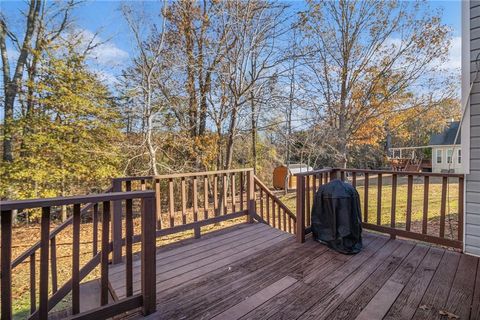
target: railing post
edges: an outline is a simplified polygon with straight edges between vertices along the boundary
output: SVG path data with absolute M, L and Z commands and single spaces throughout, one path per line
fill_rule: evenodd
M 247 203 L 248 217 L 248 221 L 249 223 L 253 223 L 254 219 L 255 209 L 255 204 L 254 183 L 254 174 L 253 170 L 249 170 L 247 173 Z
M 141 224 L 142 228 L 141 249 L 141 289 L 143 300 L 142 311 L 144 316 L 151 314 L 156 311 L 156 219 L 155 198 L 147 198 L 142 200 L 142 215 Z
M 301 243 L 305 242 L 305 224 L 304 207 L 305 199 L 304 201 L 305 193 L 305 180 L 304 176 L 300 175 L 296 177 L 297 186 L 296 187 L 296 224 L 297 230 L 296 234 L 297 242 Z
M 12 211 L 1 211 L 0 224 L 1 222 L 1 297 L 1 319 L 6 319 L 8 320 L 12 318 L 12 294 L 11 269 L 12 241 Z
M 48 304 L 48 283 L 49 277 L 48 273 L 49 245 L 50 221 L 50 207 L 43 207 L 41 216 L 40 255 L 40 277 L 39 300 L 39 320 L 48 319 L 48 313 L 49 309 Z
M 113 264 L 122 263 L 122 201 L 113 201 L 113 208 L 111 220 L 112 221 L 111 228 L 113 246 L 112 259 Z M 112 184 L 112 192 L 122 192 L 122 181 L 118 179 L 113 179 Z

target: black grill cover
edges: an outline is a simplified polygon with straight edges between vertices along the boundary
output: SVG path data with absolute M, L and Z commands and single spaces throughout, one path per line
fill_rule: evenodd
M 358 192 L 353 186 L 340 180 L 334 180 L 326 184 L 321 186 L 316 193 L 311 213 L 311 229 L 315 240 L 326 244 L 331 248 L 339 252 L 346 254 L 354 254 L 359 252 L 362 247 L 362 239 L 361 234 L 362 230 L 361 223 L 361 212 Z

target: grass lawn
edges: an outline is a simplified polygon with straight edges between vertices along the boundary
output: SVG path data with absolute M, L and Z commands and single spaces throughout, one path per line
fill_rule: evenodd
M 435 178 L 431 177 L 429 187 L 429 199 L 427 234 L 439 236 L 439 225 L 441 201 L 442 185 L 441 178 Z M 447 194 L 445 237 L 456 239 L 458 216 L 458 178 L 451 178 L 448 183 Z M 412 196 L 412 223 L 411 230 L 417 232 L 421 232 L 423 215 L 424 189 L 422 177 L 415 177 L 414 182 Z M 396 218 L 396 228 L 404 228 L 406 219 L 407 197 L 407 177 L 399 177 L 397 185 Z M 391 199 L 392 195 L 391 176 L 384 175 L 382 179 L 381 216 L 381 225 L 390 226 L 391 218 Z M 377 214 L 377 176 L 370 176 L 368 192 L 368 222 L 376 224 Z M 363 220 L 365 191 L 363 177 L 357 177 L 357 191 L 359 191 Z M 290 193 L 280 198 L 295 213 L 296 201 L 296 197 L 295 193 Z M 313 204 L 313 196 L 311 196 L 312 202 Z

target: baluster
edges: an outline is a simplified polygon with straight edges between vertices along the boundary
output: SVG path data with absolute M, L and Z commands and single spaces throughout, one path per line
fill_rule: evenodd
M 243 211 L 244 209 L 244 172 L 241 172 L 240 175 L 240 210 Z
M 440 237 L 444 239 L 445 233 L 445 219 L 446 209 L 447 193 L 447 189 L 448 179 L 445 175 L 442 179 L 442 187 L 441 202 L 440 223 Z
M 352 185 L 355 189 L 356 187 L 357 182 L 356 179 L 356 172 L 352 172 Z
M 30 256 L 30 314 L 33 314 L 36 310 L 36 261 L 35 255 L 36 257 L 35 250 Z M 3 302 L 3 298 L 2 296 L 2 300 Z
M 50 254 L 51 272 L 52 292 L 53 293 L 55 293 L 58 289 L 57 265 L 56 244 L 56 237 L 52 237 L 50 241 Z
M 281 219 L 281 208 L 279 203 L 277 206 L 277 213 L 278 225 L 278 229 L 282 230 Z
M 125 243 L 126 249 L 126 296 L 128 297 L 133 295 L 133 248 L 132 250 L 134 232 L 133 227 L 133 199 L 126 199 L 126 218 L 125 216 L 126 222 L 126 239 Z
M 283 220 L 283 231 L 287 232 L 287 222 L 286 224 L 287 219 L 286 212 L 284 208 L 282 208 Z
M 1 226 L 1 264 L 0 292 L 1 304 L 1 319 L 12 319 L 12 297 L 11 286 L 12 282 L 11 271 L 12 243 L 12 210 L 2 211 L 0 220 Z M 47 251 L 48 249 L 48 239 L 47 241 Z M 48 269 L 47 271 L 47 279 L 48 277 Z M 43 215 L 42 220 L 43 222 Z M 47 259 L 48 261 L 48 254 Z
M 79 273 L 80 265 L 80 229 L 81 219 L 80 204 L 74 204 L 73 209 L 73 237 L 72 260 L 72 313 L 77 315 L 80 311 L 80 277 Z M 52 255 L 53 257 L 53 250 Z
M 391 228 L 395 229 L 396 227 L 396 207 L 397 187 L 397 174 L 392 174 L 392 191 L 391 210 L 391 225 L 390 223 Z M 397 237 L 395 235 L 391 235 L 391 238 L 395 239 L 393 238 Z
M 272 199 L 272 227 L 276 228 L 276 208 L 275 204 L 276 204 L 273 198 Z
M 412 175 L 408 175 L 407 190 L 407 199 L 406 218 L 406 230 L 410 232 L 411 226 L 411 220 L 412 206 L 412 202 L 413 182 L 413 177 Z
M 170 178 L 168 183 L 169 189 L 169 213 L 170 223 L 170 227 L 174 227 L 175 223 L 174 222 L 174 213 L 175 209 L 174 204 L 174 191 L 173 180 L 174 179 Z
M 218 176 L 216 175 L 214 175 L 214 183 L 213 187 L 214 199 L 214 214 L 215 216 L 219 216 L 220 214 L 218 206 Z
M 146 183 L 145 179 L 142 179 L 141 182 L 141 190 L 144 191 L 146 190 Z
M 193 186 L 193 216 L 194 222 L 197 222 L 198 220 L 198 193 L 197 182 L 197 178 L 195 175 L 192 180 Z
M 222 177 L 222 206 L 221 211 L 223 215 L 227 214 L 227 195 L 228 191 L 227 182 L 227 176 L 225 172 Z
M 370 174 L 366 173 L 364 175 L 364 222 L 368 223 L 368 197 L 369 179 L 369 175 Z
M 422 233 L 425 234 L 427 233 L 428 212 L 429 204 L 429 176 L 425 176 L 424 179 L 424 189 L 423 206 L 423 210 L 422 229 Z
M 290 216 L 288 216 L 288 225 L 289 233 L 292 233 L 292 220 Z
M 93 247 L 92 249 L 93 253 L 93 257 L 95 257 L 97 255 L 98 251 L 98 205 L 96 202 L 93 207 L 93 215 L 92 219 L 93 221 Z M 128 182 L 127 185 L 128 187 Z
M 160 179 L 156 179 L 154 180 L 155 186 L 155 191 L 156 207 L 156 211 L 157 229 L 161 230 L 162 228 L 162 221 L 161 202 L 161 190 Z
M 43 320 L 48 318 L 48 310 L 49 312 L 48 303 L 48 273 L 49 245 L 49 241 L 50 207 L 42 207 L 41 224 L 41 229 L 40 252 L 40 277 L 39 300 L 39 318 Z
M 267 194 L 266 201 L 266 220 L 269 225 L 271 224 L 270 219 L 270 196 L 271 195 Z
M 306 209 L 306 226 L 308 226 L 311 224 L 310 205 L 310 176 L 308 175 L 305 180 L 306 180 L 306 191 L 305 189 L 306 197 L 306 205 L 305 203 Z
M 382 187 L 383 181 L 382 174 L 378 174 L 377 179 L 378 177 L 377 188 L 377 225 L 381 225 L 381 221 L 382 205 Z
M 312 199 L 314 199 L 316 191 L 317 191 L 317 175 L 314 175 L 312 176 L 313 180 L 313 184 Z
M 264 218 L 264 213 L 263 209 L 264 211 L 263 201 L 264 197 L 263 193 L 264 193 L 262 188 L 260 188 L 260 198 L 259 196 L 260 204 L 260 215 L 263 220 Z
M 186 224 L 187 223 L 186 218 L 186 192 L 185 177 L 182 177 L 181 180 L 181 193 L 182 211 L 182 224 Z
M 236 198 L 235 181 L 235 173 L 232 173 L 231 178 L 231 201 L 232 213 L 236 212 Z
M 463 220 L 464 214 L 464 179 L 465 178 L 461 177 L 459 178 L 458 199 L 458 240 L 462 242 L 463 240 L 463 228 L 464 218 Z
M 109 236 L 110 214 L 110 201 L 103 201 L 102 226 L 101 252 L 101 285 L 100 300 L 101 306 L 108 304 L 108 297 L 109 293 L 108 282 L 108 269 L 109 243 Z
M 208 193 L 208 178 L 207 174 L 204 178 L 204 218 L 205 220 L 208 219 L 209 200 Z
M 342 169 L 340 172 L 341 176 L 341 180 L 344 181 L 345 181 L 345 173 Z

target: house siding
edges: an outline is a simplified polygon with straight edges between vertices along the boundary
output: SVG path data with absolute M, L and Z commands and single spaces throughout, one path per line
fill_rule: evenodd
M 432 146 L 432 154 L 431 158 L 432 164 L 432 172 L 437 173 L 445 172 L 464 173 L 464 169 L 462 164 L 458 162 L 458 152 L 460 149 L 460 145 L 447 145 L 445 146 Z M 448 150 L 452 150 L 452 162 L 448 164 L 447 158 L 447 154 Z M 437 150 L 440 150 L 442 153 L 442 159 L 441 163 L 437 163 Z M 461 159 L 462 163 L 465 159 L 462 154 Z
M 463 54 L 462 63 L 463 80 L 462 83 L 462 101 L 464 106 L 468 96 L 470 94 L 470 106 L 465 115 L 466 118 L 463 124 L 462 134 L 465 133 L 462 137 L 462 151 L 465 160 L 469 159 L 469 163 L 464 168 L 466 173 L 465 202 L 465 234 L 464 238 L 465 242 L 464 251 L 467 253 L 480 256 L 480 73 L 477 78 L 471 92 L 469 93 L 470 85 L 474 80 L 477 65 L 475 61 L 480 52 L 480 1 L 467 1 L 462 3 L 462 34 L 463 38 L 462 49 Z

